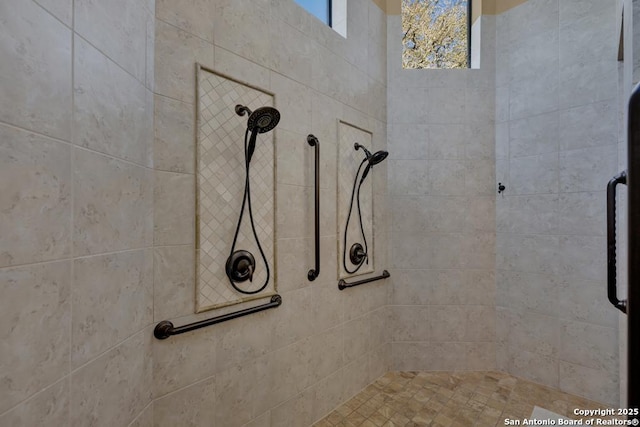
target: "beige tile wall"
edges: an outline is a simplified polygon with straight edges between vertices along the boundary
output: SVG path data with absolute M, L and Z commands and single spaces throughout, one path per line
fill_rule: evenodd
M 0 179 L 10 184 L 0 197 L 3 208 L 0 259 L 1 311 L 8 315 L 2 338 L 0 426 L 91 425 L 117 426 L 310 424 L 391 368 L 386 305 L 391 291 L 388 281 L 344 292 L 337 291 L 336 238 L 337 122 L 341 119 L 373 131 L 372 149 L 386 149 L 386 17 L 370 0 L 349 1 L 350 39 L 344 39 L 289 0 L 233 1 L 167 1 L 13 0 L 0 6 L 5 25 L 0 35 L 1 70 L 9 84 L 2 84 L 0 108 Z M 194 315 L 194 103 L 196 62 L 275 92 L 283 119 L 277 130 L 278 265 L 283 307 L 161 342 L 152 339 L 153 323 L 168 318 L 179 324 L 204 317 Z M 311 284 L 305 278 L 313 263 L 313 151 L 304 140 L 310 132 L 321 138 L 322 265 L 320 278 Z M 375 257 L 383 268 L 387 263 L 386 165 L 380 165 L 373 174 L 377 224 Z
M 603 184 L 617 168 L 616 146 L 620 133 L 607 124 L 616 118 L 615 60 L 609 59 L 612 13 L 607 4 L 594 0 L 585 9 L 573 1 L 533 0 L 495 17 L 482 17 L 482 60 L 480 70 L 401 70 L 400 17 L 386 15 L 370 0 L 349 0 L 347 40 L 287 0 L 123 0 L 100 2 L 85 0 L 9 0 L 1 3 L 0 57 L 0 75 L 12 84 L 0 84 L 0 180 L 6 184 L 0 195 L 0 312 L 4 313 L 0 375 L 0 426 L 67 425 L 125 426 L 226 425 L 309 425 L 388 370 L 498 369 L 608 403 L 617 402 L 616 320 L 603 297 Z M 282 120 L 276 131 L 279 289 L 284 301 L 280 308 L 162 341 L 152 339 L 153 323 L 169 318 L 179 325 L 208 315 L 194 315 L 194 115 L 196 62 L 276 93 Z M 391 157 L 373 171 L 376 266 L 392 268 L 392 279 L 341 292 L 336 287 L 337 120 L 371 130 L 373 150 L 388 149 Z M 312 132 L 321 140 L 322 273 L 311 285 L 305 276 L 313 264 L 313 151 L 304 140 Z M 494 197 L 497 180 L 507 184 L 506 196 Z
M 125 426 L 150 414 L 152 396 L 151 329 L 154 308 L 153 253 L 154 226 L 153 217 L 154 178 L 153 165 L 153 94 L 148 76 L 153 74 L 153 0 L 99 2 L 80 0 L 9 1 L 1 3 L 0 55 L 4 58 L 0 67 L 0 178 L 4 184 L 1 192 L 0 289 L 3 318 L 0 372 L 0 426 Z
M 618 406 L 618 313 L 607 301 L 604 285 L 606 279 L 605 226 L 605 186 L 618 169 L 618 98 L 616 2 L 531 0 L 497 17 L 497 84 L 496 164 L 498 177 L 507 187 L 505 195 L 497 198 L 497 279 L 498 369 L 598 401 Z
M 494 97 L 495 17 L 486 15 L 481 18 L 482 46 L 480 70 L 402 70 L 401 16 L 388 16 L 388 102 L 389 190 L 391 201 L 393 288 L 392 308 L 392 361 L 394 370 L 470 370 L 495 368 L 495 280 Z
M 162 193 L 180 195 L 177 176 L 192 177 L 195 62 L 274 93 L 282 118 L 276 130 L 276 254 L 279 292 L 284 300 L 281 307 L 162 341 L 153 340 L 154 426 L 197 425 L 309 425 L 391 368 L 386 309 L 391 283 L 383 282 L 342 292 L 337 289 L 336 239 L 337 219 L 336 207 L 338 120 L 343 120 L 373 132 L 373 149 L 386 149 L 386 17 L 371 0 L 349 1 L 349 38 L 345 39 L 315 19 L 291 0 L 213 1 L 156 1 L 155 137 L 154 152 L 155 166 L 172 179 L 162 179 Z M 155 248 L 154 322 L 168 318 L 179 324 L 238 309 L 234 307 L 193 315 L 193 270 L 182 265 L 190 256 L 189 226 L 194 205 L 182 202 L 176 207 L 167 197 L 165 229 L 157 223 L 164 205 L 156 191 L 155 234 L 163 246 Z M 307 281 L 307 271 L 314 266 L 313 239 L 313 149 L 305 141 L 309 132 L 319 137 L 321 156 L 321 276 L 313 282 Z M 387 264 L 386 166 L 380 165 L 373 172 L 376 213 L 376 265 L 384 269 Z

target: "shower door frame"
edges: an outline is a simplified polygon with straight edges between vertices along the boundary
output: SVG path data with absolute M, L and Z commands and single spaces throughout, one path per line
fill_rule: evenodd
M 640 409 L 640 357 L 640 289 L 637 285 L 640 281 L 640 178 L 636 184 L 636 177 L 640 177 L 640 84 L 632 92 L 629 100 L 628 117 L 628 167 L 627 174 L 628 196 L 628 279 L 627 302 L 627 353 L 628 357 L 627 378 L 627 404 L 628 408 Z M 639 415 L 631 415 L 630 419 L 640 419 Z

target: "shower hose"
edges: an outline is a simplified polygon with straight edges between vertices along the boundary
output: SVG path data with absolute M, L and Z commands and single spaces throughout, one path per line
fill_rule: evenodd
M 250 185 L 250 163 L 251 153 L 249 153 L 248 141 L 249 131 L 248 127 L 245 132 L 244 141 L 245 169 L 245 185 L 242 205 L 230 252 L 230 256 L 234 253 L 245 208 L 247 206 L 252 231 L 258 248 L 265 265 L 266 271 L 266 278 L 262 286 L 255 290 L 251 291 L 239 288 L 235 282 L 230 277 L 229 279 L 231 286 L 237 291 L 243 294 L 257 294 L 265 289 L 270 279 L 270 271 L 267 259 L 257 234 L 255 227 L 252 208 Z
M 360 200 L 360 189 L 364 181 L 362 178 L 358 185 L 358 177 L 363 166 L 368 160 L 364 159 L 359 166 L 354 181 L 351 196 L 349 210 L 345 227 L 343 243 L 343 267 L 347 273 L 352 274 L 359 270 L 365 262 L 368 264 L 368 249 L 362 218 Z M 361 234 L 363 239 L 365 256 L 361 262 L 356 266 L 354 270 L 350 270 L 347 265 L 346 259 L 347 245 L 347 236 L 350 219 L 352 213 L 354 202 L 354 196 L 356 200 Z

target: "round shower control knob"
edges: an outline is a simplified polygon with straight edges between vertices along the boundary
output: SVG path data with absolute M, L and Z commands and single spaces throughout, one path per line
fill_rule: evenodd
M 255 261 L 254 256 L 249 252 L 244 250 L 240 250 L 232 253 L 232 254 L 228 259 L 226 263 L 226 273 L 230 280 L 234 282 L 243 282 L 247 280 L 252 281 L 254 270 L 255 272 Z
M 355 265 L 359 265 L 366 259 L 367 255 L 363 247 L 360 243 L 354 243 L 350 249 L 349 254 L 351 263 Z

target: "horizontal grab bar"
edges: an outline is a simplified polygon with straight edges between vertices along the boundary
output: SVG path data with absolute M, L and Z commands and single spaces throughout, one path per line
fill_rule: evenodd
M 339 290 L 344 290 L 344 289 L 380 280 L 390 277 L 390 273 L 384 269 L 382 275 L 365 279 L 350 283 L 347 283 L 343 278 L 338 282 L 338 286 Z
M 159 322 L 154 329 L 154 337 L 160 340 L 163 340 L 173 335 L 177 335 L 199 329 L 208 326 L 223 322 L 280 306 L 282 302 L 281 296 L 276 294 L 272 296 L 270 302 L 265 304 L 245 309 L 208 319 L 177 327 L 174 327 L 173 323 L 167 320 Z

